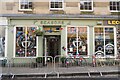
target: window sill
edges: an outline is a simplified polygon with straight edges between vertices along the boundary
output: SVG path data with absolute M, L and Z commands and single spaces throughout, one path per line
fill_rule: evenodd
M 31 13 L 32 9 L 20 9 L 17 11 L 30 11 Z
M 63 11 L 65 9 L 61 8 L 51 8 L 48 10 L 53 11 Z
M 79 10 L 82 12 L 93 12 L 93 10 Z
M 109 11 L 112 13 L 119 13 L 120 11 Z

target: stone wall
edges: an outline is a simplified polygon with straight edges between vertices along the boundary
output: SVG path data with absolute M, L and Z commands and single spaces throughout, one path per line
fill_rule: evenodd
M 49 5 L 49 0 L 48 1 L 40 2 L 33 2 L 32 5 L 33 3 L 32 11 L 20 11 L 19 8 L 19 3 L 18 1 L 14 2 L 0 2 L 1 7 L 0 8 L 0 14 L 32 14 L 30 13 L 35 14 L 82 14 L 82 12 L 80 10 L 80 4 L 79 0 L 71 1 L 70 0 L 68 1 L 65 0 L 64 5 L 64 9 L 62 10 L 57 10 L 53 11 L 55 10 L 50 10 L 49 7 L 50 3 Z M 101 2 L 100 2 L 96 0 L 94 0 L 94 4 L 93 5 L 94 7 L 92 12 L 89 13 L 92 14 L 90 13 L 97 15 L 99 14 L 100 15 L 105 15 L 103 14 L 107 15 L 111 14 L 109 8 L 109 1 Z

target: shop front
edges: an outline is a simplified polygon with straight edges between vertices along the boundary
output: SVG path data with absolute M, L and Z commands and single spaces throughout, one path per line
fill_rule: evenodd
M 11 19 L 10 24 L 15 26 L 13 26 L 9 27 L 8 33 L 9 38 L 8 43 L 9 45 L 13 45 L 12 48 L 7 51 L 12 53 L 8 54 L 9 58 L 19 59 L 18 61 L 22 58 L 26 59 L 26 60 L 30 58 L 36 58 L 40 56 L 50 56 L 54 57 L 58 55 L 65 56 L 69 56 L 78 55 L 82 56 L 86 58 L 89 58 L 90 55 L 95 55 L 98 57 L 104 57 L 108 56 L 112 58 L 114 58 L 117 54 L 116 31 L 117 25 L 111 25 L 105 24 L 103 23 L 107 21 L 100 20 L 103 24 L 99 25 L 97 24 L 98 20 L 90 20 L 86 19 L 80 20 L 73 19 L 67 20 L 57 20 L 59 19 L 51 20 L 53 19 L 45 20 L 26 20 L 22 19 L 18 20 Z M 39 31 L 44 32 L 40 35 L 36 35 L 36 30 L 41 30 Z
M 79 27 L 67 27 L 67 54 L 72 55 L 78 55 L 82 56 L 87 57 L 94 55 L 99 58 L 102 57 L 106 58 L 105 57 L 115 58 L 115 57 L 117 54 L 116 50 L 117 51 L 116 45 L 117 47 L 116 38 L 116 27 L 114 26 L 93 26 L 92 28 L 88 26 L 79 26 L 81 27 L 77 26 Z M 93 33 L 89 30 L 93 29 Z M 88 35 L 93 34 L 90 36 Z M 92 46 L 92 50 L 91 48 Z M 91 41 L 93 42 L 90 42 Z M 92 52 L 94 53 L 91 53 Z
M 67 23 L 66 21 L 64 25 L 64 21 L 60 20 L 18 20 L 20 19 L 16 20 L 12 19 L 14 20 L 10 20 L 10 25 L 7 32 L 9 32 L 8 37 L 9 37 L 8 41 L 8 45 L 14 45 L 10 47 L 13 49 L 9 49 L 8 47 L 8 52 L 6 53 L 10 53 L 6 56 L 9 56 L 9 59 L 14 59 L 14 62 L 20 62 L 20 60 L 24 60 L 25 62 L 29 62 L 30 59 L 36 59 L 38 57 L 45 56 L 49 56 L 54 57 L 58 55 L 62 55 L 66 54 L 65 50 L 63 50 L 62 46 L 66 47 L 66 43 L 65 41 L 66 37 L 65 31 L 66 33 L 66 28 L 65 24 Z M 40 33 L 41 32 L 43 33 Z

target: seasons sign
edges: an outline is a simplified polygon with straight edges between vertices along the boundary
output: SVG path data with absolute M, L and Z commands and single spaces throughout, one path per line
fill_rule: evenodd
M 38 25 L 42 24 L 40 25 L 44 25 L 49 24 L 49 25 L 54 24 L 58 24 L 56 25 L 60 24 L 58 25 L 64 24 L 64 21 L 60 20 L 36 20 L 35 19 L 34 24 Z
M 120 20 L 108 20 L 107 23 L 109 25 L 120 25 Z

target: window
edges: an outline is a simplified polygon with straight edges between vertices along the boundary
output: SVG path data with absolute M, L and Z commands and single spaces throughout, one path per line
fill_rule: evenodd
M 63 10 L 63 2 L 65 1 L 61 0 L 50 0 L 50 10 Z
M 95 39 L 94 37 L 95 43 L 94 41 L 95 45 L 95 48 L 94 46 L 95 50 L 95 55 L 98 56 L 102 57 L 109 56 L 115 56 L 115 40 L 114 35 L 115 37 L 114 32 L 114 28 L 112 27 L 95 27 L 94 29 L 94 33 Z
M 15 57 L 36 57 L 37 50 L 36 47 L 37 49 L 36 43 L 36 39 L 37 39 L 35 34 L 34 33 L 35 29 L 36 31 L 36 27 L 16 27 L 16 46 L 15 44 L 16 48 L 15 53 Z
M 120 12 L 120 0 L 111 0 L 110 3 L 110 11 L 113 12 Z
M 87 34 L 88 32 L 87 27 L 68 27 L 67 30 L 67 53 L 73 55 L 82 55 L 87 56 L 88 54 L 88 38 Z
M 6 49 L 5 44 L 5 30 L 6 32 L 5 27 L 1 27 L 0 25 L 0 58 L 6 57 L 5 54 L 5 47 Z
M 32 10 L 32 2 L 29 0 L 19 0 L 19 10 Z
M 80 10 L 83 11 L 93 11 L 93 0 L 80 0 Z

